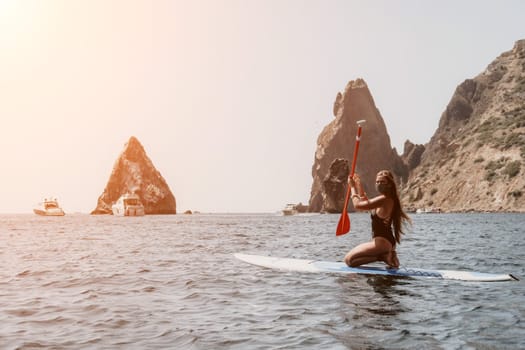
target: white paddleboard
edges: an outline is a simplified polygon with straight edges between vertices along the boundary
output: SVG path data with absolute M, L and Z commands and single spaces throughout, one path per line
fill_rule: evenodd
M 365 274 L 374 275 L 397 276 L 421 278 L 430 278 L 454 280 L 486 282 L 495 281 L 504 281 L 519 280 L 511 274 L 499 274 L 475 272 L 446 270 L 431 270 L 401 267 L 396 269 L 389 269 L 385 267 L 363 265 L 356 268 L 349 267 L 343 262 L 334 262 L 299 259 L 284 258 L 237 253 L 233 255 L 240 260 L 258 266 L 289 271 L 320 273 L 325 272 L 329 273 L 350 274 Z

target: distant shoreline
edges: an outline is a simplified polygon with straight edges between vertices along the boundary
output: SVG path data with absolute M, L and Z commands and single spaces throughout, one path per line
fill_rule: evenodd
M 240 215 L 238 216 L 247 215 L 279 215 L 280 211 L 273 211 L 269 212 L 204 212 L 189 214 L 180 213 L 174 214 L 147 214 L 144 216 L 185 216 L 189 217 L 193 216 L 210 215 Z M 423 215 L 456 214 L 525 214 L 525 211 L 500 211 L 478 210 L 463 210 L 459 211 L 442 211 L 437 213 L 435 212 L 426 212 L 418 213 L 414 211 L 407 211 L 408 214 L 413 215 Z M 71 212 L 73 213 L 66 212 L 66 216 L 72 216 L 81 215 L 97 217 L 109 217 L 114 215 L 108 214 L 92 214 L 85 212 Z M 27 212 L 0 212 L 0 215 L 4 216 L 9 215 L 28 215 L 36 217 L 51 218 L 48 216 L 39 216 L 29 211 Z M 340 213 L 330 213 L 310 212 L 308 213 L 300 213 L 292 216 L 297 216 L 317 214 L 322 215 L 340 215 Z M 368 214 L 365 212 L 348 212 L 351 214 Z M 59 220 L 64 217 L 57 217 L 53 219 Z

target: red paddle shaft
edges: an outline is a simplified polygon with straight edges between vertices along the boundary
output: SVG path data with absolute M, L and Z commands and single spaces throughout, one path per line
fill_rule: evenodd
M 350 219 L 348 215 L 347 210 L 349 202 L 351 190 L 351 186 L 348 184 L 345 200 L 343 209 L 336 231 L 336 236 L 342 235 L 350 231 Z M 353 157 L 350 174 L 349 173 L 349 178 L 352 178 L 354 176 L 361 135 L 362 129 L 362 125 L 366 120 L 359 120 L 357 123 L 358 127 L 357 131 L 356 140 Z

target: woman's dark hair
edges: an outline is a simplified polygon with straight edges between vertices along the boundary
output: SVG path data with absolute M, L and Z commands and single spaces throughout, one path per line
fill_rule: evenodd
M 411 224 L 411 220 L 408 216 L 403 210 L 399 197 L 396 184 L 393 175 L 389 170 L 383 170 L 378 172 L 377 176 L 381 176 L 387 179 L 390 186 L 388 196 L 391 197 L 394 202 L 393 210 L 391 215 L 394 229 L 394 234 L 396 242 L 400 244 L 401 235 L 405 233 L 403 229 L 406 223 Z

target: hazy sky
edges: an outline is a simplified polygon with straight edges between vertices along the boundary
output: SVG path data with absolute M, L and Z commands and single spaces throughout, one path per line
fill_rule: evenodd
M 130 136 L 136 136 L 176 197 L 179 212 L 189 209 L 205 212 L 274 212 L 288 203 L 308 202 L 312 180 L 311 171 L 318 134 L 332 120 L 333 101 L 351 79 L 364 78 L 386 123 L 394 147 L 401 153 L 405 139 L 426 144 L 435 131 L 440 117 L 458 84 L 482 72 L 499 54 L 512 48 L 516 40 L 525 39 L 525 1 L 440 1 L 223 0 L 195 1 L 27 0 L 0 0 L 0 197 L 0 213 L 31 212 L 33 205 L 47 195 L 57 196 L 66 212 L 88 212 L 95 208 L 117 158 Z

